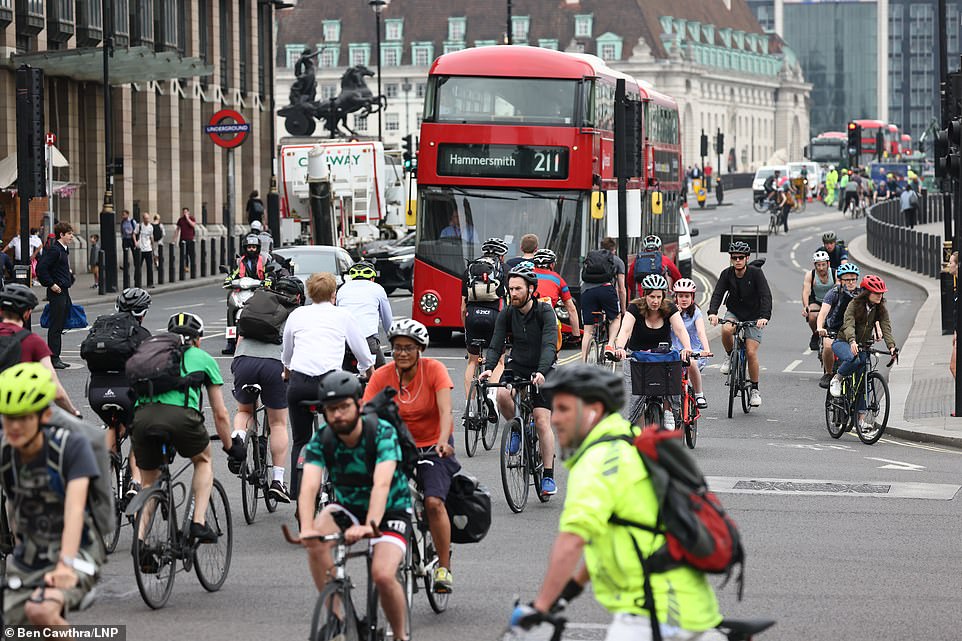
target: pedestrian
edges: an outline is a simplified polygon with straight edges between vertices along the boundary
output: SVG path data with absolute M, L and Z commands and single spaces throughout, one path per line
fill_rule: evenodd
M 30 255 L 31 269 L 33 278 L 37 278 L 37 264 L 43 252 L 44 246 L 43 242 L 40 238 L 40 230 L 36 228 L 31 228 L 29 239 L 28 237 Z
M 140 275 L 140 271 L 146 262 L 147 288 L 153 288 L 153 227 L 150 222 L 150 214 L 145 211 L 142 215 L 142 222 L 137 227 L 134 233 L 134 238 L 139 255 L 136 258 L 135 278 L 136 286 L 141 287 L 142 280 Z
M 245 207 L 249 223 L 256 221 L 262 221 L 264 213 L 264 206 L 263 201 L 259 198 L 259 194 L 258 190 L 253 190 L 250 194 Z
M 165 237 L 165 229 L 158 214 L 155 214 L 153 218 L 152 225 L 153 239 L 155 248 L 159 248 L 163 246 L 163 241 Z M 157 266 L 159 258 L 160 251 L 156 251 L 154 257 L 154 265 Z
M 122 247 L 123 252 L 129 251 L 133 252 L 135 247 L 133 237 L 134 232 L 137 224 L 132 220 L 130 211 L 126 209 L 122 211 L 121 227 Z
M 519 243 L 519 247 L 521 255 L 505 260 L 505 266 L 508 271 L 524 261 L 531 261 L 539 248 L 540 242 L 538 236 L 532 233 L 529 233 L 522 236 Z
M 907 227 L 913 230 L 916 224 L 916 217 L 918 201 L 918 195 L 915 190 L 916 188 L 916 183 L 909 183 L 908 187 L 900 194 L 901 211 Z
M 181 250 L 185 257 L 184 264 L 185 272 L 193 262 L 195 249 L 195 229 L 197 224 L 188 207 L 183 207 L 180 217 L 176 223 L 176 228 L 174 240 L 175 244 L 183 243 Z
M 57 369 L 64 369 L 70 366 L 61 360 L 62 335 L 71 306 L 69 288 L 73 285 L 75 278 L 69 267 L 69 245 L 74 241 L 74 231 L 70 223 L 60 222 L 54 228 L 56 239 L 50 250 L 44 253 L 37 267 L 37 274 L 41 284 L 47 288 L 47 298 L 49 302 L 49 325 L 47 335 L 47 344 L 51 351 L 53 366 Z
M 93 276 L 93 281 L 92 288 L 97 288 L 99 284 L 99 254 L 101 250 L 100 238 L 98 234 L 91 234 L 89 238 L 88 268 Z

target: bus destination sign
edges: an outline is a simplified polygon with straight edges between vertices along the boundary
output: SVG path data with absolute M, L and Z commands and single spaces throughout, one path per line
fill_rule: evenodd
M 439 144 L 437 175 L 494 178 L 562 179 L 568 178 L 568 147 L 515 145 L 477 144 Z

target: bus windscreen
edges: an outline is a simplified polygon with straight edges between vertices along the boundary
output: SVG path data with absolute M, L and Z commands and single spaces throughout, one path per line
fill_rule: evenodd
M 579 86 L 579 81 L 567 79 L 500 78 L 456 76 L 445 76 L 435 78 L 436 113 L 425 113 L 425 120 L 437 122 L 470 123 L 495 123 L 552 126 L 575 126 Z

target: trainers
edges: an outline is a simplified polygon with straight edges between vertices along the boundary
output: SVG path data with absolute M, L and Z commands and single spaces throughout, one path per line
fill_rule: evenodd
M 836 375 L 831 379 L 829 387 L 830 393 L 833 397 L 840 397 L 842 393 L 841 384 L 841 378 Z
M 141 484 L 131 480 L 127 491 L 125 497 L 128 501 L 132 500 L 140 491 L 142 489 Z
M 287 504 L 291 502 L 290 496 L 287 487 L 282 481 L 274 480 L 271 484 L 269 490 L 270 496 L 279 502 Z
M 728 375 L 730 371 L 730 359 L 726 357 L 726 358 L 722 363 L 720 367 L 720 373 L 723 375 Z
M 490 424 L 497 424 L 498 420 L 498 414 L 495 403 L 490 397 L 486 397 L 485 402 L 487 406 L 487 419 Z
M 541 492 L 542 496 L 551 496 L 557 494 L 557 485 L 554 479 L 550 477 L 546 477 L 542 479 L 541 486 Z
M 193 521 L 190 526 L 190 537 L 200 543 L 216 543 L 218 539 L 218 534 L 206 524 L 199 524 Z
M 510 438 L 507 453 L 512 456 L 516 455 L 520 452 L 521 446 L 521 433 L 517 426 L 517 421 L 513 421 L 508 427 L 510 430 Z
M 440 594 L 450 594 L 453 590 L 453 576 L 449 569 L 439 566 L 434 570 L 433 579 L 433 592 Z
M 756 408 L 761 406 L 761 397 L 758 389 L 751 389 L 750 396 L 749 405 Z
M 232 439 L 232 443 L 229 449 L 224 449 L 228 456 L 228 467 L 232 474 L 237 474 L 239 473 L 247 455 L 244 439 L 239 435 L 235 435 Z
M 818 351 L 819 346 L 820 338 L 817 334 L 813 334 L 810 340 L 809 349 L 814 352 Z
M 143 547 L 143 542 L 141 542 L 141 547 L 138 548 L 139 552 L 139 557 L 138 561 L 142 573 L 147 574 L 157 574 L 159 571 L 159 561 L 156 555 Z
M 823 389 L 828 389 L 833 378 L 833 374 L 827 373 L 820 378 L 819 383 L 819 387 Z
M 664 413 L 663 420 L 663 428 L 666 430 L 671 431 L 675 430 L 675 418 L 673 412 L 669 411 Z
M 696 394 L 695 398 L 696 402 L 696 406 L 700 409 L 706 409 L 708 406 L 707 400 L 704 394 Z
M 874 422 L 868 422 L 863 419 L 859 421 L 859 428 L 863 434 L 872 434 L 876 429 Z

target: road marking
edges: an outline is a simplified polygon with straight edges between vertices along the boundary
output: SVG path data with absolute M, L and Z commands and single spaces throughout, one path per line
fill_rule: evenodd
M 165 307 L 161 309 L 165 310 L 164 311 L 195 308 L 207 306 L 212 302 L 205 302 L 204 303 L 200 303 L 185 305 Z M 219 304 L 222 302 L 218 299 L 217 301 L 211 301 L 215 304 Z
M 920 471 L 926 468 L 925 466 L 909 463 L 874 457 L 864 457 L 868 460 L 871 460 L 886 463 L 886 465 L 878 466 L 878 469 L 885 469 L 905 471 Z
M 777 443 L 773 442 L 767 444 L 770 446 L 783 449 L 801 449 L 815 451 L 837 450 L 844 451 L 854 451 L 854 448 L 847 445 L 838 444 L 820 443 Z
M 935 452 L 957 454 L 956 455 L 962 454 L 962 451 L 955 449 L 950 449 L 936 446 L 929 444 L 915 443 L 884 438 L 879 442 L 920 449 L 922 449 Z
M 796 359 L 789 364 L 781 373 L 792 373 L 797 366 L 804 362 L 800 359 Z
M 581 353 L 579 352 L 558 360 L 558 364 L 563 365 L 574 361 L 581 358 Z
M 792 247 L 790 251 L 790 259 L 793 264 L 800 270 L 804 272 L 805 270 L 801 266 L 797 260 L 796 255 L 796 251 L 801 244 L 802 241 L 797 241 Z
M 746 494 L 764 494 L 800 496 L 851 496 L 881 498 L 909 498 L 933 500 L 952 500 L 962 487 L 958 485 L 909 482 L 869 482 L 829 480 L 720 477 L 711 476 L 706 478 L 711 489 L 717 493 Z

